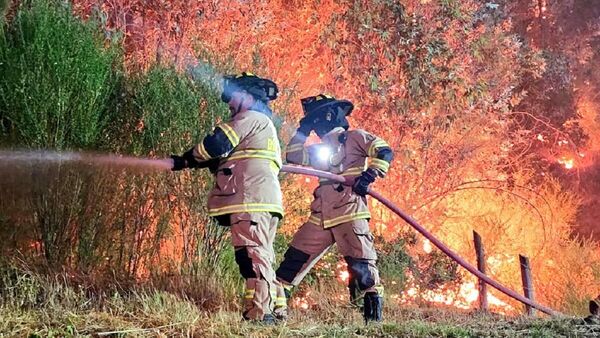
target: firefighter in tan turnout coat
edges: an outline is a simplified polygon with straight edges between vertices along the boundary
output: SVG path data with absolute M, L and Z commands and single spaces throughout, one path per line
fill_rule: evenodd
M 344 176 L 353 184 L 345 185 L 323 179 L 314 192 L 314 200 L 311 205 L 311 213 L 306 223 L 302 225 L 293 238 L 281 264 L 277 271 L 277 277 L 287 290 L 298 285 L 312 267 L 335 242 L 347 263 L 351 281 L 349 285 L 351 296 L 356 290 L 364 293 L 363 315 L 366 321 L 380 321 L 382 317 L 382 289 L 376 264 L 377 257 L 368 223 L 371 216 L 367 205 L 366 196 L 369 184 L 373 183 L 377 177 L 384 177 L 388 170 L 393 156 L 391 149 L 385 141 L 363 130 L 348 130 L 348 123 L 345 117 L 354 109 L 351 102 L 323 95 L 301 99 L 305 116 L 300 122 L 300 126 L 288 145 L 286 151 L 287 162 L 296 164 L 309 165 L 315 168 Z M 321 139 L 322 143 L 306 147 L 304 142 L 313 129 Z
M 281 165 L 281 152 L 275 128 L 271 119 L 272 113 L 266 104 L 277 97 L 277 87 L 272 81 L 260 78 L 250 73 L 242 73 L 241 75 L 225 77 L 222 100 L 229 105 L 232 116 L 230 121 L 218 125 L 213 132 L 182 156 L 172 156 L 174 163 L 173 170 L 209 167 L 215 175 L 215 185 L 208 197 L 208 209 L 209 215 L 216 218 L 221 225 L 230 226 L 236 261 L 246 284 L 243 319 L 270 322 L 274 321 L 273 309 L 275 304 L 278 285 L 273 267 L 274 259 L 273 244 L 279 219 L 283 216 L 282 197 L 278 176 Z

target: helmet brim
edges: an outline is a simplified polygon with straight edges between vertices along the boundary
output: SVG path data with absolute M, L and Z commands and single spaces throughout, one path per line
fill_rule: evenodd
M 349 116 L 353 110 L 354 106 L 350 101 L 346 100 L 336 100 L 322 104 L 316 109 L 310 112 L 305 112 L 305 116 L 310 117 L 317 115 L 326 110 L 330 108 L 340 107 L 344 112 L 345 116 Z
M 231 99 L 232 93 L 239 91 L 245 91 L 252 95 L 257 100 L 265 102 L 268 102 L 276 99 L 278 95 L 278 89 L 276 84 L 271 80 L 254 76 L 245 76 L 241 77 L 231 76 L 225 76 L 223 79 L 223 86 L 221 99 L 225 102 L 229 102 L 225 100 Z

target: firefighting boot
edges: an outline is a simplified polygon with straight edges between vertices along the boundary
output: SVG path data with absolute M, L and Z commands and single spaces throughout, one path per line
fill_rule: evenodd
M 262 320 L 262 321 L 259 322 L 259 324 L 266 325 L 274 325 L 278 322 L 277 321 L 274 315 L 270 314 L 265 314 Z
M 278 282 L 276 285 L 275 305 L 274 309 L 273 314 L 277 320 L 287 320 L 288 316 L 287 297 L 286 287 Z
M 600 296 L 595 299 L 590 301 L 589 304 L 589 308 L 590 314 L 588 317 L 584 318 L 584 322 L 587 324 L 594 325 L 599 325 L 600 323 Z
M 363 314 L 366 325 L 370 321 L 374 321 L 378 322 L 382 321 L 383 297 L 375 292 L 367 292 L 364 297 L 364 303 Z

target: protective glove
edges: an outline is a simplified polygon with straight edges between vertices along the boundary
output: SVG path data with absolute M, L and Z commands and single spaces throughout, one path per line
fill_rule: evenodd
M 314 126 L 313 127 L 312 121 L 311 121 L 305 117 L 299 121 L 299 129 L 298 127 L 297 131 L 305 135 L 306 136 L 308 136 L 312 130 Z
M 181 156 L 175 155 L 171 155 L 173 162 L 173 167 L 170 169 L 173 171 L 177 171 L 182 170 L 188 168 L 202 168 L 201 163 L 196 160 L 193 155 L 193 148 L 186 152 Z
M 353 187 L 353 191 L 357 194 L 361 196 L 365 196 L 368 192 L 369 185 L 374 182 L 378 175 L 376 171 L 371 168 L 366 169 L 368 170 L 363 171 L 359 177 L 355 180 Z
M 179 171 L 184 169 L 187 168 L 187 162 L 184 158 L 184 157 L 176 155 L 172 155 L 170 156 L 173 161 L 173 166 L 171 169 L 171 171 Z
M 220 161 L 220 159 L 218 158 L 214 158 L 213 159 L 203 162 L 202 167 L 207 167 L 212 174 L 216 174 Z

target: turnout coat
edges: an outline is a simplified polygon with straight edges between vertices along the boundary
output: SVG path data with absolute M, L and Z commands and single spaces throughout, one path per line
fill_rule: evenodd
M 369 167 L 375 169 L 381 177 L 385 176 L 390 166 L 390 162 L 377 157 L 380 149 L 389 148 L 388 144 L 383 140 L 363 130 L 349 130 L 339 127 L 334 129 L 324 136 L 321 144 L 305 146 L 306 136 L 301 133 L 296 133 L 289 143 L 286 150 L 286 160 L 290 163 L 305 165 L 310 165 L 316 169 L 323 170 L 350 178 L 356 178 Z M 313 194 L 314 199 L 311 205 L 311 213 L 308 222 L 328 228 L 344 223 L 360 219 L 370 219 L 371 215 L 368 208 L 366 197 L 359 196 L 352 191 L 353 187 L 322 179 Z
M 282 195 L 278 178 L 278 174 L 282 165 L 281 150 L 276 130 L 271 119 L 270 112 L 261 112 L 253 110 L 237 113 L 230 121 L 218 125 L 212 135 L 207 136 L 202 142 L 194 147 L 193 152 L 194 157 L 201 162 L 219 158 L 218 166 L 215 175 L 215 184 L 208 198 L 208 211 L 210 216 L 218 216 L 237 213 L 269 212 L 277 215 L 281 218 L 284 213 L 282 205 Z

